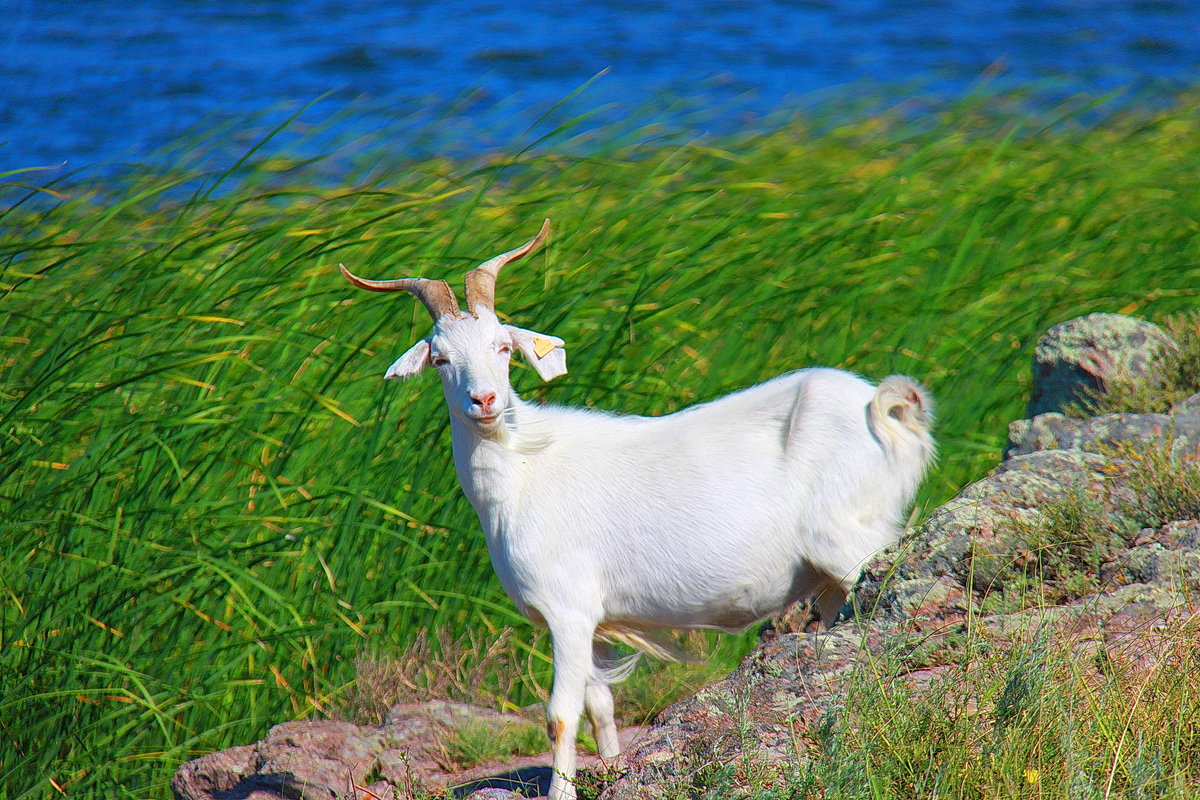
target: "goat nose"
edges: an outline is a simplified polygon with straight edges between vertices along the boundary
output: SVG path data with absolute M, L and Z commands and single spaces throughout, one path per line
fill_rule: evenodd
M 491 392 L 479 395 L 472 395 L 471 398 L 474 404 L 479 406 L 486 411 L 492 406 L 495 401 L 496 397 L 495 393 Z

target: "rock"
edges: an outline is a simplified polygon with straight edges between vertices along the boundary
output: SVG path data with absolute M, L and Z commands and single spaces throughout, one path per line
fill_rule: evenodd
M 256 748 L 255 784 L 277 790 L 280 796 L 302 800 L 333 800 L 344 797 L 356 797 L 355 785 L 365 783 L 364 779 L 385 747 L 386 738 L 378 730 L 334 720 L 284 722 L 272 728 Z
M 795 732 L 818 729 L 837 700 L 844 681 L 861 656 L 864 637 L 878 645 L 877 633 L 851 620 L 823 634 L 781 634 L 752 651 L 732 675 L 663 711 L 642 740 L 622 755 L 618 766 L 623 775 L 600 796 L 604 800 L 660 800 L 689 796 L 695 780 L 703 781 L 707 770 L 725 765 L 738 770 L 749 752 L 759 762 L 788 763 L 795 758 Z
M 1171 407 L 1170 412 L 1173 415 L 1183 415 L 1187 414 L 1194 415 L 1200 415 L 1200 392 L 1177 402 Z
M 1050 507 L 1073 496 L 1091 505 L 1088 513 L 1112 522 L 1108 538 L 1082 544 L 1095 550 L 1072 555 L 1066 543 L 1054 555 L 1063 559 L 1078 558 L 1078 568 L 1084 570 L 1094 561 L 1096 592 L 1085 599 L 1094 607 L 1111 607 L 1115 590 L 1131 585 L 1157 600 L 1178 595 L 1177 589 L 1200 590 L 1200 524 L 1195 521 L 1171 522 L 1159 529 L 1143 529 L 1129 542 L 1120 537 L 1121 520 L 1137 498 L 1108 459 L 1092 452 L 1048 450 L 1008 459 L 990 475 L 964 489 L 957 497 L 935 511 L 915 533 L 867 566 L 855 591 L 855 608 L 874 619 L 904 622 L 907 630 L 943 629 L 961 622 L 984 595 L 1003 588 L 1004 574 L 1023 550 L 1020 531 L 1044 518 Z
M 1165 443 L 1170 441 L 1176 456 L 1200 456 L 1200 413 L 1185 409 L 1171 414 L 1111 414 L 1083 419 L 1072 418 L 1058 413 L 1045 413 L 1029 419 L 1015 421 L 1009 425 L 1009 442 L 1005 453 L 1006 457 L 1018 456 L 1042 450 L 1060 449 L 1099 452 L 1113 449 L 1120 442 L 1142 444 Z
M 1061 412 L 1066 405 L 1083 401 L 1088 391 L 1103 392 L 1111 380 L 1120 377 L 1149 377 L 1155 360 L 1165 347 L 1177 346 L 1159 327 L 1148 322 L 1114 314 L 1092 314 L 1056 325 L 1043 336 L 1036 346 L 1033 368 L 1033 386 L 1027 416 L 1031 418 L 1047 412 Z
M 171 785 L 174 796 L 182 799 L 223 797 L 254 770 L 255 745 L 246 745 L 211 753 L 182 765 L 172 778 Z
M 361 726 L 334 720 L 295 721 L 276 725 L 260 742 L 212 753 L 182 765 L 171 782 L 176 800 L 306 800 L 332 798 L 407 800 L 423 796 L 419 790 L 445 791 L 449 797 L 485 800 L 538 796 L 547 792 L 552 774 L 550 753 L 515 757 L 462 769 L 450 759 L 445 742 L 455 731 L 469 727 L 477 736 L 479 726 L 496 734 L 511 726 L 543 725 L 516 714 L 506 714 L 464 704 L 436 701 L 394 705 L 382 726 Z M 630 725 L 617 731 L 623 748 L 629 748 L 645 729 Z M 580 766 L 595 767 L 602 765 L 597 756 L 581 754 Z
M 442 788 L 452 782 L 457 770 L 448 757 L 445 742 L 457 729 L 482 727 L 497 732 L 509 727 L 531 725 L 526 718 L 457 703 L 435 702 L 397 705 L 390 711 L 383 726 L 361 726 L 337 720 L 293 721 L 274 726 L 260 742 L 210 754 L 182 765 L 171 782 L 176 800 L 224 800 L 235 797 L 241 800 L 333 800 L 362 797 L 360 789 L 365 787 L 380 798 L 389 798 L 391 789 L 423 785 Z

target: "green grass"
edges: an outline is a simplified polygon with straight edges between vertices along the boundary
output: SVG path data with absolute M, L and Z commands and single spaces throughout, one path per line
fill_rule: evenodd
M 1002 641 L 977 632 L 973 659 L 924 676 L 927 686 L 897 673 L 902 665 L 884 656 L 857 672 L 837 721 L 809 741 L 812 766 L 793 779 L 812 793 L 796 795 L 826 798 L 1029 798 L 1192 798 L 1200 784 L 1200 675 L 1195 668 L 1200 639 L 1194 620 L 1175 621 L 1164 629 L 1139 631 L 1101 660 L 1082 642 L 1036 629 Z M 1149 667 L 1143 659 L 1148 652 L 1158 657 Z
M 556 225 L 550 246 L 507 271 L 498 289 L 499 307 L 515 321 L 567 339 L 571 374 L 544 388 L 523 368 L 515 378 L 526 397 L 645 414 L 668 412 L 810 363 L 841 366 L 875 378 L 900 370 L 926 381 L 938 399 L 941 461 L 919 498 L 927 510 L 996 462 L 1008 423 L 1024 411 L 1033 344 L 1049 325 L 1088 311 L 1117 311 L 1157 317 L 1195 307 L 1200 271 L 1200 122 L 1188 102 L 1156 116 L 1119 116 L 1087 129 L 989 113 L 986 99 L 932 113 L 919 126 L 884 116 L 844 125 L 793 123 L 714 141 L 664 137 L 580 156 L 557 140 L 475 161 L 429 160 L 330 182 L 267 143 L 226 173 L 198 173 L 185 164 L 89 182 L 82 175 L 30 192 L 30 175 L 6 176 L 0 218 L 0 789 L 2 797 L 161 797 L 177 764 L 213 749 L 253 741 L 280 719 L 333 712 L 350 687 L 356 654 L 399 652 L 434 628 L 496 636 L 511 626 L 529 676 L 505 702 L 516 707 L 537 700 L 551 673 L 546 645 L 513 610 L 493 577 L 473 513 L 456 488 L 440 391 L 431 378 L 400 385 L 379 380 L 388 363 L 428 329 L 425 311 L 409 298 L 354 292 L 335 272 L 339 260 L 366 276 L 458 277 L 481 260 L 530 238 L 545 215 Z M 733 664 L 744 637 L 722 645 L 717 660 Z
M 547 750 L 547 739 L 544 724 L 532 721 L 522 725 L 497 731 L 486 724 L 466 725 L 445 741 L 446 755 L 453 769 L 466 769 L 491 761 L 500 761 L 515 756 L 540 754 Z
M 671 800 L 882 800 L 952 798 L 959 800 L 1073 798 L 1101 800 L 1108 798 L 1192 799 L 1200 786 L 1200 635 L 1195 620 L 1175 620 L 1163 627 L 1137 631 L 1107 652 L 1035 624 L 1004 637 L 975 630 L 969 643 L 973 658 L 916 672 L 906 656 L 898 653 L 869 653 L 849 677 L 844 699 L 816 730 L 796 731 L 794 759 L 785 764 L 769 764 L 753 756 L 730 762 L 688 763 L 682 785 L 667 789 Z M 618 776 L 585 773 L 584 784 L 608 785 Z

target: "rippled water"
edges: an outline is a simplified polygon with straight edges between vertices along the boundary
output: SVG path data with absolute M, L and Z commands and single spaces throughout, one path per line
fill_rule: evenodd
M 847 84 L 918 82 L 944 93 L 962 92 L 990 68 L 1010 83 L 1049 82 L 1059 91 L 1099 92 L 1122 86 L 1190 85 L 1200 73 L 1200 4 L 1191 0 L 691 0 L 510 3 L 497 0 L 239 0 L 130 0 L 102 3 L 77 0 L 5 0 L 0 34 L 0 169 L 67 161 L 71 166 L 146 155 L 201 120 L 231 118 L 338 90 L 319 107 L 333 109 L 354 96 L 373 112 L 349 117 L 342 130 L 370 129 L 440 103 L 468 97 L 462 127 L 496 128 L 524 108 L 545 108 L 605 68 L 612 69 L 579 99 L 581 109 L 612 102 L 627 110 L 654 97 L 677 96 L 711 108 L 735 106 L 756 114 L 836 93 Z

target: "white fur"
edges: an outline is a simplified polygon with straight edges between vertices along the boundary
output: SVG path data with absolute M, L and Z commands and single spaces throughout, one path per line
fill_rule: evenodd
M 895 539 L 905 510 L 934 454 L 929 397 L 911 379 L 892 375 L 877 388 L 851 373 L 830 369 L 802 369 L 705 404 L 663 417 L 618 416 L 586 410 L 524 403 L 514 394 L 507 375 L 513 346 L 530 353 L 532 336 L 555 344 L 543 374 L 566 372 L 561 340 L 502 325 L 491 311 L 478 307 L 472 316 L 442 316 L 430 337 L 392 365 L 387 377 L 406 377 L 431 364 L 439 371 L 451 416 L 454 459 L 464 492 L 478 513 L 497 576 L 522 613 L 551 629 L 556 673 L 548 713 L 556 770 L 550 797 L 574 798 L 575 734 L 586 705 L 603 758 L 618 755 L 609 681 L 622 672 L 604 639 L 626 641 L 655 652 L 655 633 L 670 628 L 705 627 L 733 630 L 751 624 L 802 598 L 816 595 L 823 623 L 832 624 L 866 559 Z M 492 403 L 475 402 L 494 393 Z

